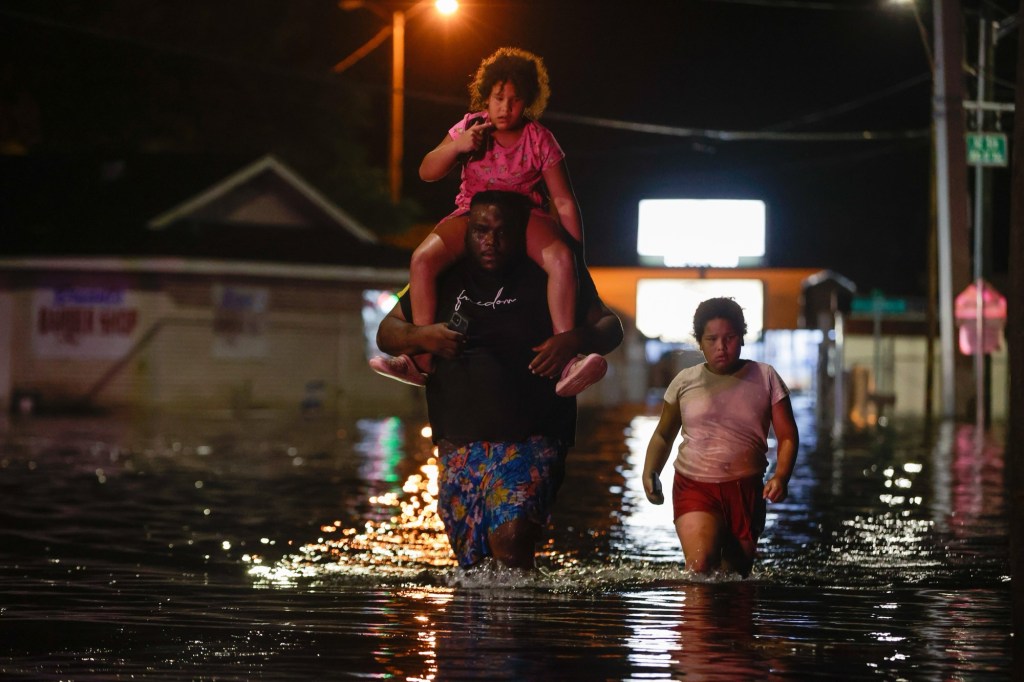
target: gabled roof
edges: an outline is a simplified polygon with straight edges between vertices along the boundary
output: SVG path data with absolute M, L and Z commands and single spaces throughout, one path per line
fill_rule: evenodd
M 44 257 L 167 257 L 229 261 L 388 268 L 408 268 L 410 250 L 381 243 L 371 231 L 275 157 L 268 155 L 246 165 L 225 157 L 174 155 L 145 155 L 115 159 L 81 155 L 30 155 L 22 157 L 0 157 L 0 255 Z
M 267 155 L 174 207 L 149 220 L 147 225 L 150 229 L 161 230 L 189 217 L 216 214 L 216 207 L 226 204 L 235 209 L 222 217 L 231 222 L 261 222 L 265 224 L 301 224 L 301 218 L 290 210 L 288 203 L 279 197 L 249 196 L 241 207 L 230 201 L 233 196 L 259 180 L 272 176 L 284 184 L 358 239 L 367 243 L 379 243 L 374 234 L 346 212 L 336 206 L 286 165 L 271 155 Z M 260 216 L 266 216 L 268 220 L 260 221 Z M 281 220 L 289 216 L 294 220 Z

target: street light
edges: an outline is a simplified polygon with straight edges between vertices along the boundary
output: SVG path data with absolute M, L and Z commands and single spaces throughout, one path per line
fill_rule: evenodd
M 404 121 L 404 71 L 405 27 L 406 21 L 414 17 L 431 5 L 442 15 L 450 15 L 458 9 L 458 0 L 420 0 L 407 9 L 389 9 L 376 0 L 341 0 L 338 6 L 347 11 L 364 8 L 372 11 L 389 23 L 365 44 L 332 68 L 333 73 L 341 73 L 359 61 L 386 40 L 389 35 L 393 37 L 391 104 L 391 121 L 389 141 L 389 180 L 391 201 L 396 204 L 400 200 L 402 184 L 403 135 Z

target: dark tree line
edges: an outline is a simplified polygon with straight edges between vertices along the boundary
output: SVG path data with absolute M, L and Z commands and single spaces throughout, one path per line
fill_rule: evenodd
M 333 76 L 329 70 L 347 44 L 370 32 L 330 0 L 217 0 L 213 2 L 43 0 L 6 3 L 0 10 L 0 153 L 7 155 L 90 155 L 112 159 L 140 154 L 236 157 L 243 163 L 272 152 L 336 202 L 378 232 L 397 231 L 409 225 L 418 211 L 414 202 L 391 206 L 381 159 L 386 142 L 378 113 L 384 92 Z M 379 158 L 367 157 L 370 148 Z

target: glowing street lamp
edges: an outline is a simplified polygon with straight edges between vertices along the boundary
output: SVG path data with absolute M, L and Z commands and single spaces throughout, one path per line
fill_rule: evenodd
M 458 8 L 458 0 L 420 0 L 407 9 L 388 9 L 375 0 L 341 0 L 338 6 L 347 11 L 363 8 L 371 10 L 389 23 L 365 44 L 332 68 L 333 73 L 341 73 L 370 53 L 390 35 L 393 39 L 392 62 L 391 119 L 389 150 L 389 180 L 391 201 L 396 204 L 400 199 L 402 184 L 403 137 L 404 119 L 404 73 L 405 27 L 406 21 L 419 14 L 432 4 L 441 15 L 452 15 Z

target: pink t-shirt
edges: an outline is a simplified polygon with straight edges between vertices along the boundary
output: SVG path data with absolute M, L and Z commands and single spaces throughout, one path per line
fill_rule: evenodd
M 698 481 L 717 483 L 764 474 L 768 464 L 766 454 L 773 405 L 789 395 L 789 389 L 771 365 L 747 360 L 741 369 L 730 375 L 719 375 L 709 371 L 703 363 L 683 370 L 670 382 L 665 394 L 665 401 L 680 406 L 682 440 L 673 467 L 682 475 Z
M 550 131 L 535 121 L 527 121 L 517 142 L 511 147 L 503 147 L 491 136 L 490 146 L 481 159 L 464 164 L 461 176 L 462 180 L 456 202 L 457 208 L 453 215 L 469 212 L 471 198 L 475 193 L 485 190 L 500 190 L 516 192 L 530 197 L 536 207 L 543 203 L 543 197 L 538 188 L 543 178 L 543 172 L 562 161 L 565 155 Z M 452 137 L 463 132 L 469 119 L 480 116 L 487 120 L 486 111 L 467 114 L 448 131 Z

